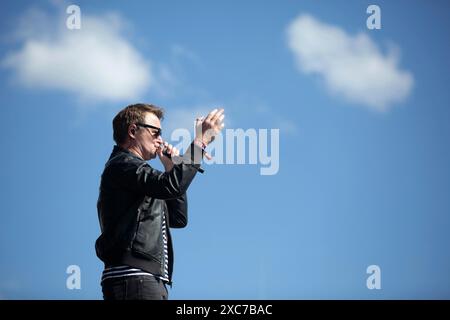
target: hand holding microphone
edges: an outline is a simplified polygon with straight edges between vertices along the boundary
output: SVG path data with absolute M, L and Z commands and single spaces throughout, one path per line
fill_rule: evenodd
M 161 156 L 164 156 L 169 158 L 169 159 L 173 157 L 171 156 L 179 156 L 179 150 L 175 147 L 168 143 L 169 142 L 164 141 L 162 145 L 161 143 L 159 150 L 161 151 L 157 153 Z
M 160 146 L 157 151 L 158 156 L 160 159 L 164 167 L 166 172 L 170 171 L 173 168 L 174 164 L 172 160 L 172 156 L 179 156 L 179 150 L 167 142 L 163 142 Z

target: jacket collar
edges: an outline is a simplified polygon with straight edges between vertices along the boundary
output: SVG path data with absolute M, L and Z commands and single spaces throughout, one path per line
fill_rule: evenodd
M 116 156 L 121 153 L 124 153 L 130 156 L 140 160 L 143 161 L 143 159 L 132 152 L 117 145 L 115 145 L 109 158 L 109 160 L 110 160 Z

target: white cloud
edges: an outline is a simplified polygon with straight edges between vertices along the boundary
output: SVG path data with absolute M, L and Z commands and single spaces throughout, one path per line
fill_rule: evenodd
M 137 100 L 155 83 L 152 73 L 151 62 L 143 58 L 136 48 L 122 35 L 123 27 L 127 23 L 119 15 L 111 14 L 100 16 L 90 16 L 81 12 L 81 30 L 70 30 L 66 28 L 65 19 L 50 16 L 44 12 L 37 10 L 31 10 L 26 16 L 22 18 L 15 33 L 20 42 L 20 47 L 17 51 L 11 52 L 2 60 L 2 66 L 13 70 L 16 82 L 30 88 L 56 89 L 73 93 L 84 99 L 94 99 L 114 101 Z M 44 21 L 54 21 L 54 23 L 41 23 Z
M 354 36 L 348 34 L 341 28 L 323 23 L 309 15 L 301 15 L 294 20 L 287 29 L 288 45 L 294 54 L 299 69 L 306 74 L 317 74 L 323 77 L 326 85 L 332 92 L 344 97 L 350 101 L 380 112 L 388 110 L 394 104 L 402 101 L 410 94 L 413 84 L 413 78 L 412 73 L 398 69 L 398 58 L 394 51 L 384 56 L 377 46 L 366 34 L 360 33 Z

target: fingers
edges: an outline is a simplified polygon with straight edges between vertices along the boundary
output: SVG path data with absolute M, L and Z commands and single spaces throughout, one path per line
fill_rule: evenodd
M 179 156 L 179 150 L 177 148 L 170 144 L 166 142 L 164 142 L 164 148 L 161 149 L 163 150 L 165 149 L 168 154 L 172 156 Z
M 216 112 L 215 112 L 211 118 L 211 122 L 214 124 L 216 123 L 218 119 L 219 119 L 223 116 L 224 118 L 224 109 L 222 108 L 220 109 Z
M 173 156 L 179 156 L 179 150 L 175 147 L 173 147 L 173 146 L 169 144 L 168 151 L 169 154 Z
M 205 117 L 201 116 L 203 117 L 197 117 L 195 123 L 196 134 L 197 134 L 201 133 L 203 124 L 203 122 L 205 119 Z
M 205 120 L 205 122 L 211 121 L 212 117 L 218 112 L 218 109 L 215 109 L 211 111 L 207 116 Z
M 220 115 L 218 119 L 216 120 L 216 124 L 221 128 L 223 128 L 223 119 L 225 118 L 225 114 L 221 114 L 223 115 Z
M 214 123 L 224 112 L 224 110 L 223 108 L 217 109 L 217 108 L 213 110 L 208 114 L 208 115 L 205 120 L 206 122 L 210 122 Z

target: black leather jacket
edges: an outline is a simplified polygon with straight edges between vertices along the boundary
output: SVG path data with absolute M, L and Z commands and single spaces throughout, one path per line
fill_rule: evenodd
M 198 169 L 203 152 L 198 146 L 192 144 L 187 151 L 180 164 L 176 164 L 170 172 L 161 172 L 153 168 L 145 161 L 136 155 L 122 148 L 115 146 L 102 174 L 97 205 L 101 234 L 95 245 L 97 255 L 107 266 L 120 265 L 126 265 L 144 270 L 156 275 L 164 275 L 163 262 L 162 215 L 166 215 L 166 220 L 170 228 L 182 228 L 186 226 L 188 221 L 186 192 Z M 170 229 L 167 227 L 169 256 L 169 279 L 172 280 L 173 260 L 173 253 Z M 185 155 L 190 155 L 189 160 Z

